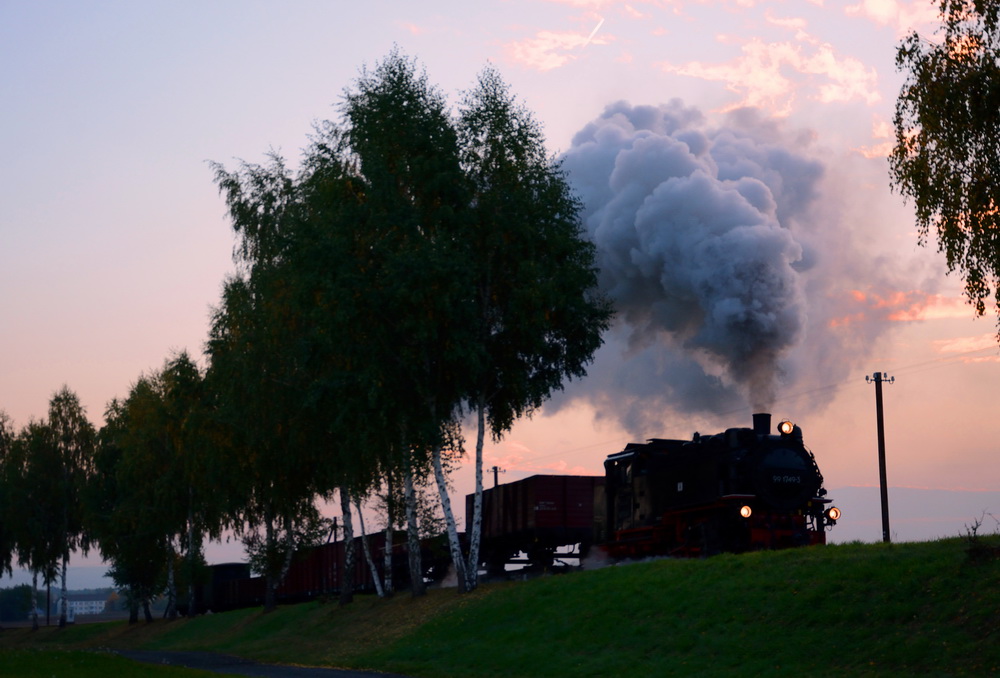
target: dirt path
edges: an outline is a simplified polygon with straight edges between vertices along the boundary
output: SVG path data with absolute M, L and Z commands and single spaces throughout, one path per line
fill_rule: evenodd
M 393 674 L 315 667 L 291 666 L 276 664 L 263 664 L 235 656 L 208 652 L 116 650 L 115 654 L 136 661 L 198 669 L 228 675 L 234 675 L 264 678 L 407 678 L 398 674 Z

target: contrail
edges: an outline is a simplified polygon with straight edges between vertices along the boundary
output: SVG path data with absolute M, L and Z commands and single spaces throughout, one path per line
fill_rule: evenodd
M 601 17 L 598 23 L 592 31 L 588 37 L 584 45 L 585 46 L 589 45 L 592 40 L 603 24 L 605 18 Z

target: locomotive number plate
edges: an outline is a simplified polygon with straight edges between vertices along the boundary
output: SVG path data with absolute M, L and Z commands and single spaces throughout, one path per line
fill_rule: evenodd
M 801 477 L 796 475 L 784 475 L 776 474 L 772 476 L 772 482 L 776 484 L 801 484 Z

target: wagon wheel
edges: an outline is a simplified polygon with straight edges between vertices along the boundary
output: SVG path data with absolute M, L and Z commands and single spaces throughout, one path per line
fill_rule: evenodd
M 536 544 L 531 547 L 527 554 L 530 563 L 529 567 L 544 571 L 552 570 L 554 559 L 554 549 L 549 547 Z

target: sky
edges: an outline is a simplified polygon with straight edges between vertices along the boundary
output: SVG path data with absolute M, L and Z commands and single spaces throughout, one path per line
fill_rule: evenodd
M 894 67 L 895 47 L 910 29 L 933 39 L 936 12 L 930 0 L 797 1 L 733 0 L 492 0 L 481 2 L 102 2 L 0 0 L 0 360 L 0 405 L 19 426 L 46 415 L 49 398 L 64 385 L 76 392 L 97 427 L 108 402 L 181 349 L 201 357 L 210 313 L 232 264 L 234 238 L 209 163 L 260 162 L 273 149 L 295 164 L 316 121 L 336 119 L 345 88 L 397 46 L 424 66 L 430 79 L 453 103 L 491 63 L 544 126 L 547 144 L 585 204 L 584 227 L 597 246 L 602 289 L 615 300 L 619 316 L 585 378 L 568 383 L 541 411 L 486 448 L 486 465 L 504 468 L 503 481 L 540 473 L 601 473 L 603 459 L 632 440 L 709 433 L 749 424 L 751 411 L 765 409 L 799 423 L 832 492 L 842 488 L 844 517 L 830 539 L 880 540 L 874 388 L 865 378 L 879 371 L 896 378 L 884 391 L 888 480 L 894 494 L 935 499 L 901 501 L 893 532 L 902 540 L 954 535 L 985 512 L 1000 512 L 999 417 L 995 416 L 1000 364 L 994 317 L 976 318 L 932 241 L 921 248 L 910 207 L 890 188 L 887 161 L 895 99 L 904 78 Z M 472 487 L 467 466 L 455 478 L 460 494 Z

